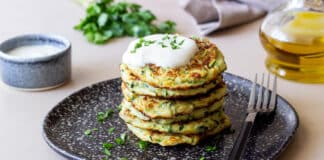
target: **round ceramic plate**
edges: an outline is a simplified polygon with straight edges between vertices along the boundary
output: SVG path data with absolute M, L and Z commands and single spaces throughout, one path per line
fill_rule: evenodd
M 73 94 L 65 99 L 52 109 L 46 117 L 43 125 L 44 137 L 50 147 L 60 154 L 69 159 L 75 159 L 100 160 L 106 157 L 101 146 L 105 142 L 110 142 L 115 144 L 115 139 L 125 132 L 127 132 L 128 137 L 125 145 L 115 145 L 111 150 L 111 156 L 107 158 L 116 160 L 120 158 L 136 159 L 140 160 L 163 159 L 167 159 L 178 160 L 176 159 L 196 160 L 202 157 L 206 159 L 227 159 L 228 155 L 239 132 L 245 116 L 246 107 L 248 102 L 250 90 L 252 82 L 237 76 L 228 73 L 224 73 L 224 78 L 228 87 L 228 93 L 224 107 L 232 122 L 232 128 L 236 131 L 233 133 L 226 133 L 214 136 L 207 139 L 195 146 L 183 145 L 172 147 L 162 147 L 151 143 L 146 150 L 141 150 L 138 146 L 139 139 L 127 130 L 125 123 L 118 117 L 118 106 L 122 99 L 122 95 L 120 87 L 121 81 L 119 78 L 101 82 L 85 88 Z M 272 159 L 276 159 L 279 155 L 288 145 L 295 133 L 298 126 L 298 117 L 292 106 L 285 100 L 278 95 L 277 102 L 277 108 L 274 114 L 266 118 L 258 117 L 248 142 L 243 158 L 249 160 Z M 108 120 L 101 124 L 97 120 L 97 113 L 111 108 L 115 111 Z M 205 152 L 206 146 L 216 146 L 217 150 L 213 152 Z M 96 128 L 89 137 L 84 134 L 85 130 Z M 113 126 L 115 129 L 113 133 L 109 134 L 108 129 Z

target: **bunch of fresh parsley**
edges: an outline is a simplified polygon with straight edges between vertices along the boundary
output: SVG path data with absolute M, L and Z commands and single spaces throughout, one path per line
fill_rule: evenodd
M 148 10 L 143 10 L 140 5 L 126 2 L 122 2 L 114 3 L 113 0 L 99 0 L 89 6 L 86 11 L 86 17 L 74 28 L 83 32 L 88 41 L 97 44 L 102 44 L 113 38 L 118 37 L 126 36 L 141 37 L 157 33 L 175 33 L 175 23 L 171 21 L 165 21 L 158 25 L 157 25 L 152 22 L 156 19 L 155 15 Z

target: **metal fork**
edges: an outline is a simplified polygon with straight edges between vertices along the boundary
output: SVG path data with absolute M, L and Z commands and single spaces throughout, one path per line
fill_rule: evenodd
M 253 85 L 251 90 L 250 97 L 247 110 L 247 115 L 244 123 L 237 139 L 235 142 L 234 147 L 233 147 L 229 156 L 229 160 L 239 160 L 243 152 L 250 133 L 253 127 L 254 122 L 257 115 L 257 114 L 262 113 L 270 113 L 274 111 L 276 105 L 277 85 L 277 77 L 275 76 L 272 83 L 273 84 L 271 96 L 270 101 L 269 100 L 269 92 L 270 74 L 268 74 L 268 75 L 266 87 L 264 90 L 264 74 L 262 74 L 261 85 L 257 86 L 257 75 L 256 73 Z M 259 88 L 258 89 L 257 101 L 255 105 L 256 97 L 256 92 L 257 88 Z

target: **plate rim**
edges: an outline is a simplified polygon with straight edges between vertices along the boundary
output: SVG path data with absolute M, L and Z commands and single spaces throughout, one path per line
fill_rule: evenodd
M 271 156 L 270 158 L 272 160 L 278 159 L 278 158 L 287 148 L 292 141 L 295 136 L 300 124 L 299 123 L 299 117 L 297 112 L 293 105 L 287 101 L 284 97 L 278 94 L 277 93 L 277 97 L 281 98 L 281 100 L 287 104 L 294 114 L 294 115 L 296 119 L 294 127 L 293 125 L 294 130 L 292 132 L 287 138 L 286 142 L 282 145 L 284 146 L 274 154 L 272 158 Z M 234 77 L 236 77 L 243 80 L 248 81 L 252 83 L 253 83 L 252 81 L 248 79 L 238 75 L 232 74 L 234 73 L 225 72 L 224 73 Z
M 47 134 L 46 127 L 47 122 L 48 118 L 53 111 L 60 107 L 60 104 L 64 102 L 67 98 L 79 93 L 80 92 L 87 89 L 99 84 L 103 83 L 107 83 L 108 81 L 112 81 L 120 79 L 120 77 L 116 77 L 118 78 L 114 78 L 97 82 L 96 82 L 92 84 L 81 88 L 73 92 L 67 96 L 66 96 L 61 100 L 53 107 L 49 110 L 43 120 L 42 125 L 42 136 L 51 149 L 52 149 L 57 153 L 63 157 L 75 160 L 85 160 L 87 159 L 83 157 L 70 152 L 63 149 L 57 145 L 52 142 Z M 272 157 L 269 157 L 269 159 L 274 160 L 278 158 L 287 148 L 292 141 L 295 136 L 300 124 L 299 123 L 299 117 L 297 112 L 293 105 L 286 100 L 285 98 L 278 94 L 277 95 L 284 103 L 288 104 L 288 106 L 292 111 L 293 115 L 294 115 L 296 120 L 293 129 L 292 133 L 288 136 L 287 135 L 286 140 L 281 149 L 277 150 L 273 155 Z M 235 74 L 227 72 L 222 73 L 230 76 L 235 77 L 239 79 L 253 83 L 251 80 Z
M 107 82 L 108 81 L 112 81 L 120 79 L 120 77 L 116 77 L 118 78 L 114 78 L 97 82 L 94 83 L 90 85 L 80 88 L 66 96 L 55 105 L 48 111 L 43 119 L 42 126 L 42 136 L 49 147 L 54 150 L 54 151 L 60 155 L 64 156 L 63 157 L 75 160 L 86 160 L 86 158 L 80 156 L 73 153 L 67 151 L 57 145 L 52 142 L 47 134 L 46 129 L 46 123 L 51 113 L 59 107 L 60 107 L 60 104 L 64 102 L 67 98 L 75 95 L 84 90 L 92 87 L 92 86 Z

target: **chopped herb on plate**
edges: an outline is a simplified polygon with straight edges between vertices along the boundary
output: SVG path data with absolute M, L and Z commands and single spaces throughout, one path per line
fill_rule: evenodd
M 105 155 L 110 156 L 111 156 L 111 151 L 108 149 L 104 148 L 104 151 Z
M 84 134 L 88 136 L 92 135 L 93 131 L 98 131 L 98 128 L 94 128 L 92 129 L 88 129 L 84 131 Z
M 109 135 L 110 134 L 114 132 L 115 128 L 114 127 L 110 127 L 108 130 Z
M 109 109 L 105 112 L 98 112 L 97 115 L 97 120 L 99 123 L 103 123 L 105 121 L 110 117 L 112 116 L 113 112 L 113 110 L 111 109 Z
M 113 144 L 108 142 L 104 142 L 106 143 L 103 143 L 103 152 L 106 154 L 104 155 L 111 156 L 111 152 L 110 149 L 113 148 Z
M 205 160 L 205 157 L 200 157 L 199 160 Z
M 217 147 L 215 146 L 207 146 L 205 149 L 206 152 L 212 152 L 217 150 Z
M 92 134 L 92 130 L 90 129 L 88 129 L 84 131 L 84 134 L 88 136 L 90 136 Z
M 118 145 L 122 145 L 125 144 L 127 138 L 127 134 L 125 133 L 124 133 L 120 135 L 120 137 L 115 139 L 115 140 Z
M 103 148 L 110 149 L 113 147 L 113 144 L 108 142 L 104 142 L 106 143 L 103 143 Z
M 139 148 L 142 150 L 144 150 L 148 147 L 149 143 L 145 141 L 140 140 L 138 143 Z

